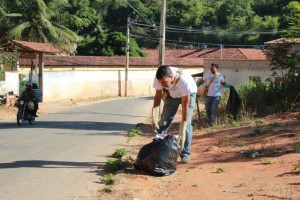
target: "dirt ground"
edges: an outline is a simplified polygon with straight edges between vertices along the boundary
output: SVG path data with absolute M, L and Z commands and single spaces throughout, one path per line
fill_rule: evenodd
M 280 199 L 287 199 L 300 200 L 300 166 L 294 171 L 295 167 L 300 161 L 300 112 L 294 112 L 269 116 L 265 118 L 254 122 L 249 125 L 240 127 L 219 128 L 213 127 L 194 131 L 191 152 L 191 162 L 187 164 L 182 164 L 178 158 L 177 171 L 169 176 L 159 177 L 151 176 L 141 171 L 136 170 L 132 167 L 126 169 L 118 173 L 115 178 L 113 185 L 109 185 L 99 184 L 99 195 L 98 200 L 169 200 L 236 200 L 247 199 L 251 200 Z M 152 141 L 153 135 L 149 123 L 146 122 L 146 126 L 142 129 L 143 135 L 128 139 L 128 143 L 124 145 L 126 149 L 131 152 L 129 156 L 135 159 L 140 148 L 144 145 Z M 57 110 L 71 106 L 82 105 L 89 103 L 84 101 L 79 102 L 69 101 L 64 102 L 44 103 L 40 104 L 40 114 L 44 114 L 57 111 Z M 16 109 L 12 107 L 7 108 L 2 106 L 0 109 L 0 119 L 15 119 Z M 178 123 L 174 123 L 169 134 L 176 134 L 178 131 Z
M 117 174 L 113 185 L 102 185 L 99 194 L 99 199 L 104 200 L 110 199 L 141 200 L 184 200 L 235 200 L 248 199 L 252 200 L 279 199 L 287 199 L 300 200 L 300 168 L 294 171 L 296 164 L 300 163 L 300 112 L 295 112 L 266 117 L 248 126 L 229 128 L 210 128 L 194 131 L 191 153 L 191 163 L 183 164 L 178 159 L 176 172 L 170 176 L 158 177 L 151 176 L 141 171 L 129 168 Z M 141 136 L 129 140 L 127 148 L 131 150 L 131 157 L 136 158 L 139 150 L 142 146 L 152 141 L 153 135 L 151 129 L 146 125 Z M 178 129 L 178 123 L 174 123 L 173 128 L 169 133 L 176 134 Z

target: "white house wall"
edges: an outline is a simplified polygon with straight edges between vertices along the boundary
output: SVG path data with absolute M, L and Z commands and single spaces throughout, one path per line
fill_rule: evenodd
M 248 81 L 251 76 L 254 77 L 260 77 L 260 80 L 265 80 L 270 78 L 274 81 L 274 77 L 270 75 L 272 75 L 274 71 L 271 70 L 270 62 L 268 61 L 263 60 L 245 61 L 246 60 L 240 61 L 232 61 L 218 60 L 214 61 L 208 60 L 204 60 L 205 72 L 203 73 L 206 73 L 210 68 L 210 64 L 214 62 L 219 64 L 219 72 L 221 72 L 225 77 L 226 82 L 236 87 L 237 87 Z M 278 76 L 283 77 L 282 76 L 284 72 L 278 70 L 276 71 L 278 75 Z
M 19 94 L 19 74 L 15 72 L 5 72 L 5 81 L 1 81 L 0 84 L 0 94 L 4 94 L 11 91 L 15 94 Z
M 115 96 L 124 96 L 125 90 L 125 70 L 115 69 L 108 70 L 79 71 L 75 70 L 61 71 L 44 71 L 44 82 L 43 101 L 46 102 L 57 101 L 67 99 L 84 99 L 96 97 Z M 156 68 L 144 69 L 130 69 L 128 75 L 128 96 L 143 96 L 154 95 L 155 91 L 152 86 L 156 71 Z M 190 71 L 191 74 L 203 71 L 199 68 L 194 68 L 192 69 L 184 69 Z

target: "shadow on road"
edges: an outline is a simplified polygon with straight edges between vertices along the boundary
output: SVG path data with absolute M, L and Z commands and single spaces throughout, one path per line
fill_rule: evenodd
M 29 125 L 29 123 L 25 123 L 25 124 L 19 127 L 16 122 L 6 122 L 0 123 L 0 129 L 7 129 L 26 128 L 40 128 L 55 129 L 59 129 L 80 130 L 87 130 L 108 131 L 127 131 L 135 127 L 136 124 L 123 123 L 113 122 L 104 122 L 82 121 L 39 121 L 41 122 L 37 122 L 33 125 Z
M 9 163 L 0 163 L 0 169 L 17 168 L 103 168 L 103 167 L 105 163 L 101 162 L 80 162 L 60 161 L 55 161 L 37 160 L 27 160 L 23 161 L 17 161 Z

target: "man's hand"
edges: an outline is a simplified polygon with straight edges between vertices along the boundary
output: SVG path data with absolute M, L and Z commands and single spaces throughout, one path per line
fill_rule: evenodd
M 182 150 L 184 147 L 184 145 L 186 137 L 187 123 L 187 121 L 182 121 L 180 122 L 179 135 L 178 142 Z
M 153 107 L 152 110 L 152 126 L 153 130 L 155 130 L 159 129 L 158 121 L 159 115 L 159 106 L 157 107 Z

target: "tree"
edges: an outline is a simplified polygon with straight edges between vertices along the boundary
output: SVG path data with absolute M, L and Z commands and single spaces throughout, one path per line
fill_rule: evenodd
M 285 7 L 284 8 L 285 15 L 284 16 L 285 23 L 287 23 L 287 26 L 288 28 L 286 32 L 286 36 L 288 37 L 297 38 L 295 37 L 300 37 L 300 2 L 294 1 L 292 1 Z
M 71 53 L 75 51 L 76 47 L 76 43 L 79 39 L 78 35 L 71 30 L 61 24 L 60 20 L 66 18 L 71 21 L 75 21 L 80 24 L 80 19 L 63 11 L 69 6 L 67 0 L 29 0 L 25 1 L 19 0 L 7 0 L 1 3 L 2 9 L 0 22 L 1 26 L 5 31 L 2 36 L 7 37 L 7 39 L 15 39 L 27 41 L 51 43 L 55 46 Z
M 126 51 L 125 52 L 126 44 L 126 37 L 123 33 L 119 32 L 114 32 L 110 33 L 104 32 L 105 33 L 101 33 L 95 37 L 89 37 L 85 39 L 79 44 L 78 49 L 77 51 L 79 55 L 85 55 L 106 56 L 124 56 Z M 134 39 L 130 39 L 130 56 L 145 56 L 145 54 L 139 49 L 138 45 Z
M 277 44 L 271 46 L 268 51 L 268 55 L 271 59 L 270 65 L 275 66 L 271 69 L 274 70 L 278 69 L 281 70 L 288 70 L 288 73 L 291 74 L 300 73 L 300 55 L 299 57 L 300 52 L 293 52 L 291 51 L 293 42 L 289 43 Z
M 93 3 L 89 0 L 69 0 L 70 5 L 67 10 L 69 13 L 80 18 L 81 19 L 81 23 L 79 24 L 73 21 L 68 20 L 68 18 L 65 18 L 65 19 L 62 23 L 76 31 L 79 35 L 90 36 L 96 35 L 97 34 L 102 31 L 102 25 L 103 21 L 102 18 L 101 13 L 98 13 L 96 9 L 93 7 L 97 2 L 94 1 Z
M 218 18 L 219 26 L 224 27 L 226 27 L 228 24 L 230 18 L 243 17 L 244 17 L 248 20 L 250 20 L 254 15 L 255 14 L 251 7 L 253 4 L 253 0 L 225 0 L 220 6 L 217 12 Z

